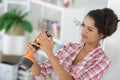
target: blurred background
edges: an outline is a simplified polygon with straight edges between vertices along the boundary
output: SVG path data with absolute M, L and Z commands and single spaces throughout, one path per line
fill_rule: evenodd
M 81 41 L 81 37 L 80 35 L 81 31 L 80 29 L 80 25 L 86 14 L 89 10 L 108 7 L 113 9 L 119 18 L 120 20 L 120 7 L 119 3 L 120 1 L 116 0 L 0 0 L 0 80 L 38 80 L 38 79 L 33 77 L 30 71 L 24 71 L 18 68 L 17 64 L 22 56 L 25 55 L 24 51 L 26 43 L 33 41 L 41 31 L 46 30 L 50 31 L 53 36 L 55 46 L 54 51 L 54 53 L 56 53 L 58 49 L 59 49 L 65 44 L 69 42 L 79 42 Z M 109 37 L 103 41 L 102 46 L 106 53 L 110 58 L 112 62 L 112 63 L 107 73 L 103 78 L 103 80 L 120 80 L 120 75 L 119 77 L 120 71 L 120 44 L 119 46 L 120 37 L 119 39 L 120 33 L 120 24 L 118 24 L 118 28 L 116 32 L 110 37 Z M 41 62 L 46 60 L 48 58 L 47 57 L 42 49 L 35 54 L 35 58 L 37 62 Z M 54 72 L 51 74 L 44 78 L 42 78 L 39 80 L 55 80 L 56 76 Z

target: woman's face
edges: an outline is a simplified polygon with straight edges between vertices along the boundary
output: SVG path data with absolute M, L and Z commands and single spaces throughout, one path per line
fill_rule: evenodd
M 86 43 L 92 43 L 99 42 L 99 41 L 102 36 L 103 35 L 99 34 L 98 30 L 95 26 L 95 22 L 93 18 L 89 16 L 86 16 L 83 22 L 82 27 L 82 41 Z

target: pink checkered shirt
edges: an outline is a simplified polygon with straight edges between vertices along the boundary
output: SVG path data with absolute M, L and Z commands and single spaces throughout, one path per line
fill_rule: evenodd
M 103 76 L 107 70 L 111 62 L 109 58 L 106 56 L 104 52 L 100 46 L 98 46 L 90 50 L 89 52 L 83 60 L 79 62 L 75 65 L 72 64 L 72 63 L 81 49 L 83 48 L 84 44 L 84 43 L 79 44 L 77 43 L 69 43 L 67 44 L 61 49 L 55 54 L 57 55 L 55 55 L 62 67 L 72 76 L 73 76 L 74 80 L 100 80 Z M 47 75 L 54 71 L 53 66 L 52 68 L 51 64 L 49 60 L 45 61 L 47 62 L 41 63 L 40 62 L 41 72 L 39 76 L 40 77 L 42 77 Z M 56 79 L 59 80 L 59 78 Z

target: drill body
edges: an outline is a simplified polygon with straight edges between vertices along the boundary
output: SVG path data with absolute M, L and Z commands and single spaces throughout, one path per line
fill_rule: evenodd
M 21 58 L 18 64 L 18 66 L 20 69 L 27 70 L 31 68 L 31 67 L 35 62 L 34 58 L 34 54 L 29 52 L 27 53 L 26 54 L 26 55 Z M 32 44 L 34 45 L 32 45 L 37 51 L 40 47 L 39 48 L 40 44 L 39 40 L 36 39 L 35 41 L 36 45 Z M 50 37 L 52 35 L 47 31 L 46 33 L 47 37 Z

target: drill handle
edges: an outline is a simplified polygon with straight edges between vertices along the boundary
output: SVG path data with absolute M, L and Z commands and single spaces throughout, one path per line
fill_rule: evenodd
M 40 49 L 40 46 L 38 45 L 32 44 L 32 45 L 36 50 Z

